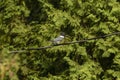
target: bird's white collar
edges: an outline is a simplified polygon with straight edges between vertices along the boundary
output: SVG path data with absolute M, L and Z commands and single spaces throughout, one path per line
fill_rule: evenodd
M 65 37 L 61 35 L 60 37 L 63 38 Z

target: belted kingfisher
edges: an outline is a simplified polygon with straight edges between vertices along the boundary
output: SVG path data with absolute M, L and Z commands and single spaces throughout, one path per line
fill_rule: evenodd
M 61 32 L 60 36 L 52 40 L 53 45 L 59 44 L 61 40 L 62 41 L 64 39 L 65 35 L 65 33 L 63 32 Z

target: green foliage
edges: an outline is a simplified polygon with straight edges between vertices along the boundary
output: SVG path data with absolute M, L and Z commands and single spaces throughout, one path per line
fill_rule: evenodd
M 120 80 L 120 40 L 119 35 L 116 35 L 105 38 L 90 41 L 82 43 L 68 45 L 60 46 L 55 46 L 51 48 L 42 50 L 38 50 L 34 51 L 31 50 L 27 52 L 18 53 L 14 54 L 15 53 L 9 53 L 9 51 L 14 50 L 20 50 L 24 48 L 47 46 L 51 45 L 50 41 L 54 38 L 59 35 L 60 32 L 66 32 L 66 37 L 61 43 L 72 41 L 78 41 L 82 39 L 95 37 L 102 36 L 106 34 L 109 34 L 113 32 L 120 31 L 120 2 L 117 0 L 103 0 L 105 1 L 99 0 L 0 0 L 0 80 L 58 80 Z

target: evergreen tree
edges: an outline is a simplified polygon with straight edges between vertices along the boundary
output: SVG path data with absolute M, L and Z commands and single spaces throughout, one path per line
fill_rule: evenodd
M 65 32 L 66 35 L 64 40 L 61 43 L 77 41 L 84 39 L 92 38 L 109 34 L 120 31 L 120 2 L 117 0 L 85 0 L 29 0 L 0 0 L 0 80 L 5 80 L 9 79 L 10 80 L 119 80 L 120 78 L 120 61 L 119 63 L 120 57 L 120 40 L 119 35 L 115 35 L 104 38 L 105 37 L 95 40 L 91 40 L 86 42 L 78 43 L 67 45 L 54 46 L 50 48 L 46 49 L 38 50 L 27 50 L 27 52 L 15 53 L 10 53 L 10 51 L 15 50 L 20 50 L 30 48 L 35 48 L 45 46 L 49 46 L 52 44 L 51 41 L 62 32 Z

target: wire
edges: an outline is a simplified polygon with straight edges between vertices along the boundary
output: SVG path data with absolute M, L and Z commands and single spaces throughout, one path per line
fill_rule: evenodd
M 90 38 L 77 41 L 69 42 L 58 44 L 54 45 L 46 46 L 35 48 L 30 48 L 24 49 L 17 51 L 8 51 L 11 53 L 15 53 L 28 52 L 30 50 L 41 50 L 54 47 L 57 46 L 66 45 L 78 43 L 86 42 L 92 40 L 100 39 L 101 38 L 105 38 L 113 35 L 117 35 L 120 34 L 120 32 L 113 32 L 115 33 L 108 34 L 106 35 L 93 38 Z

